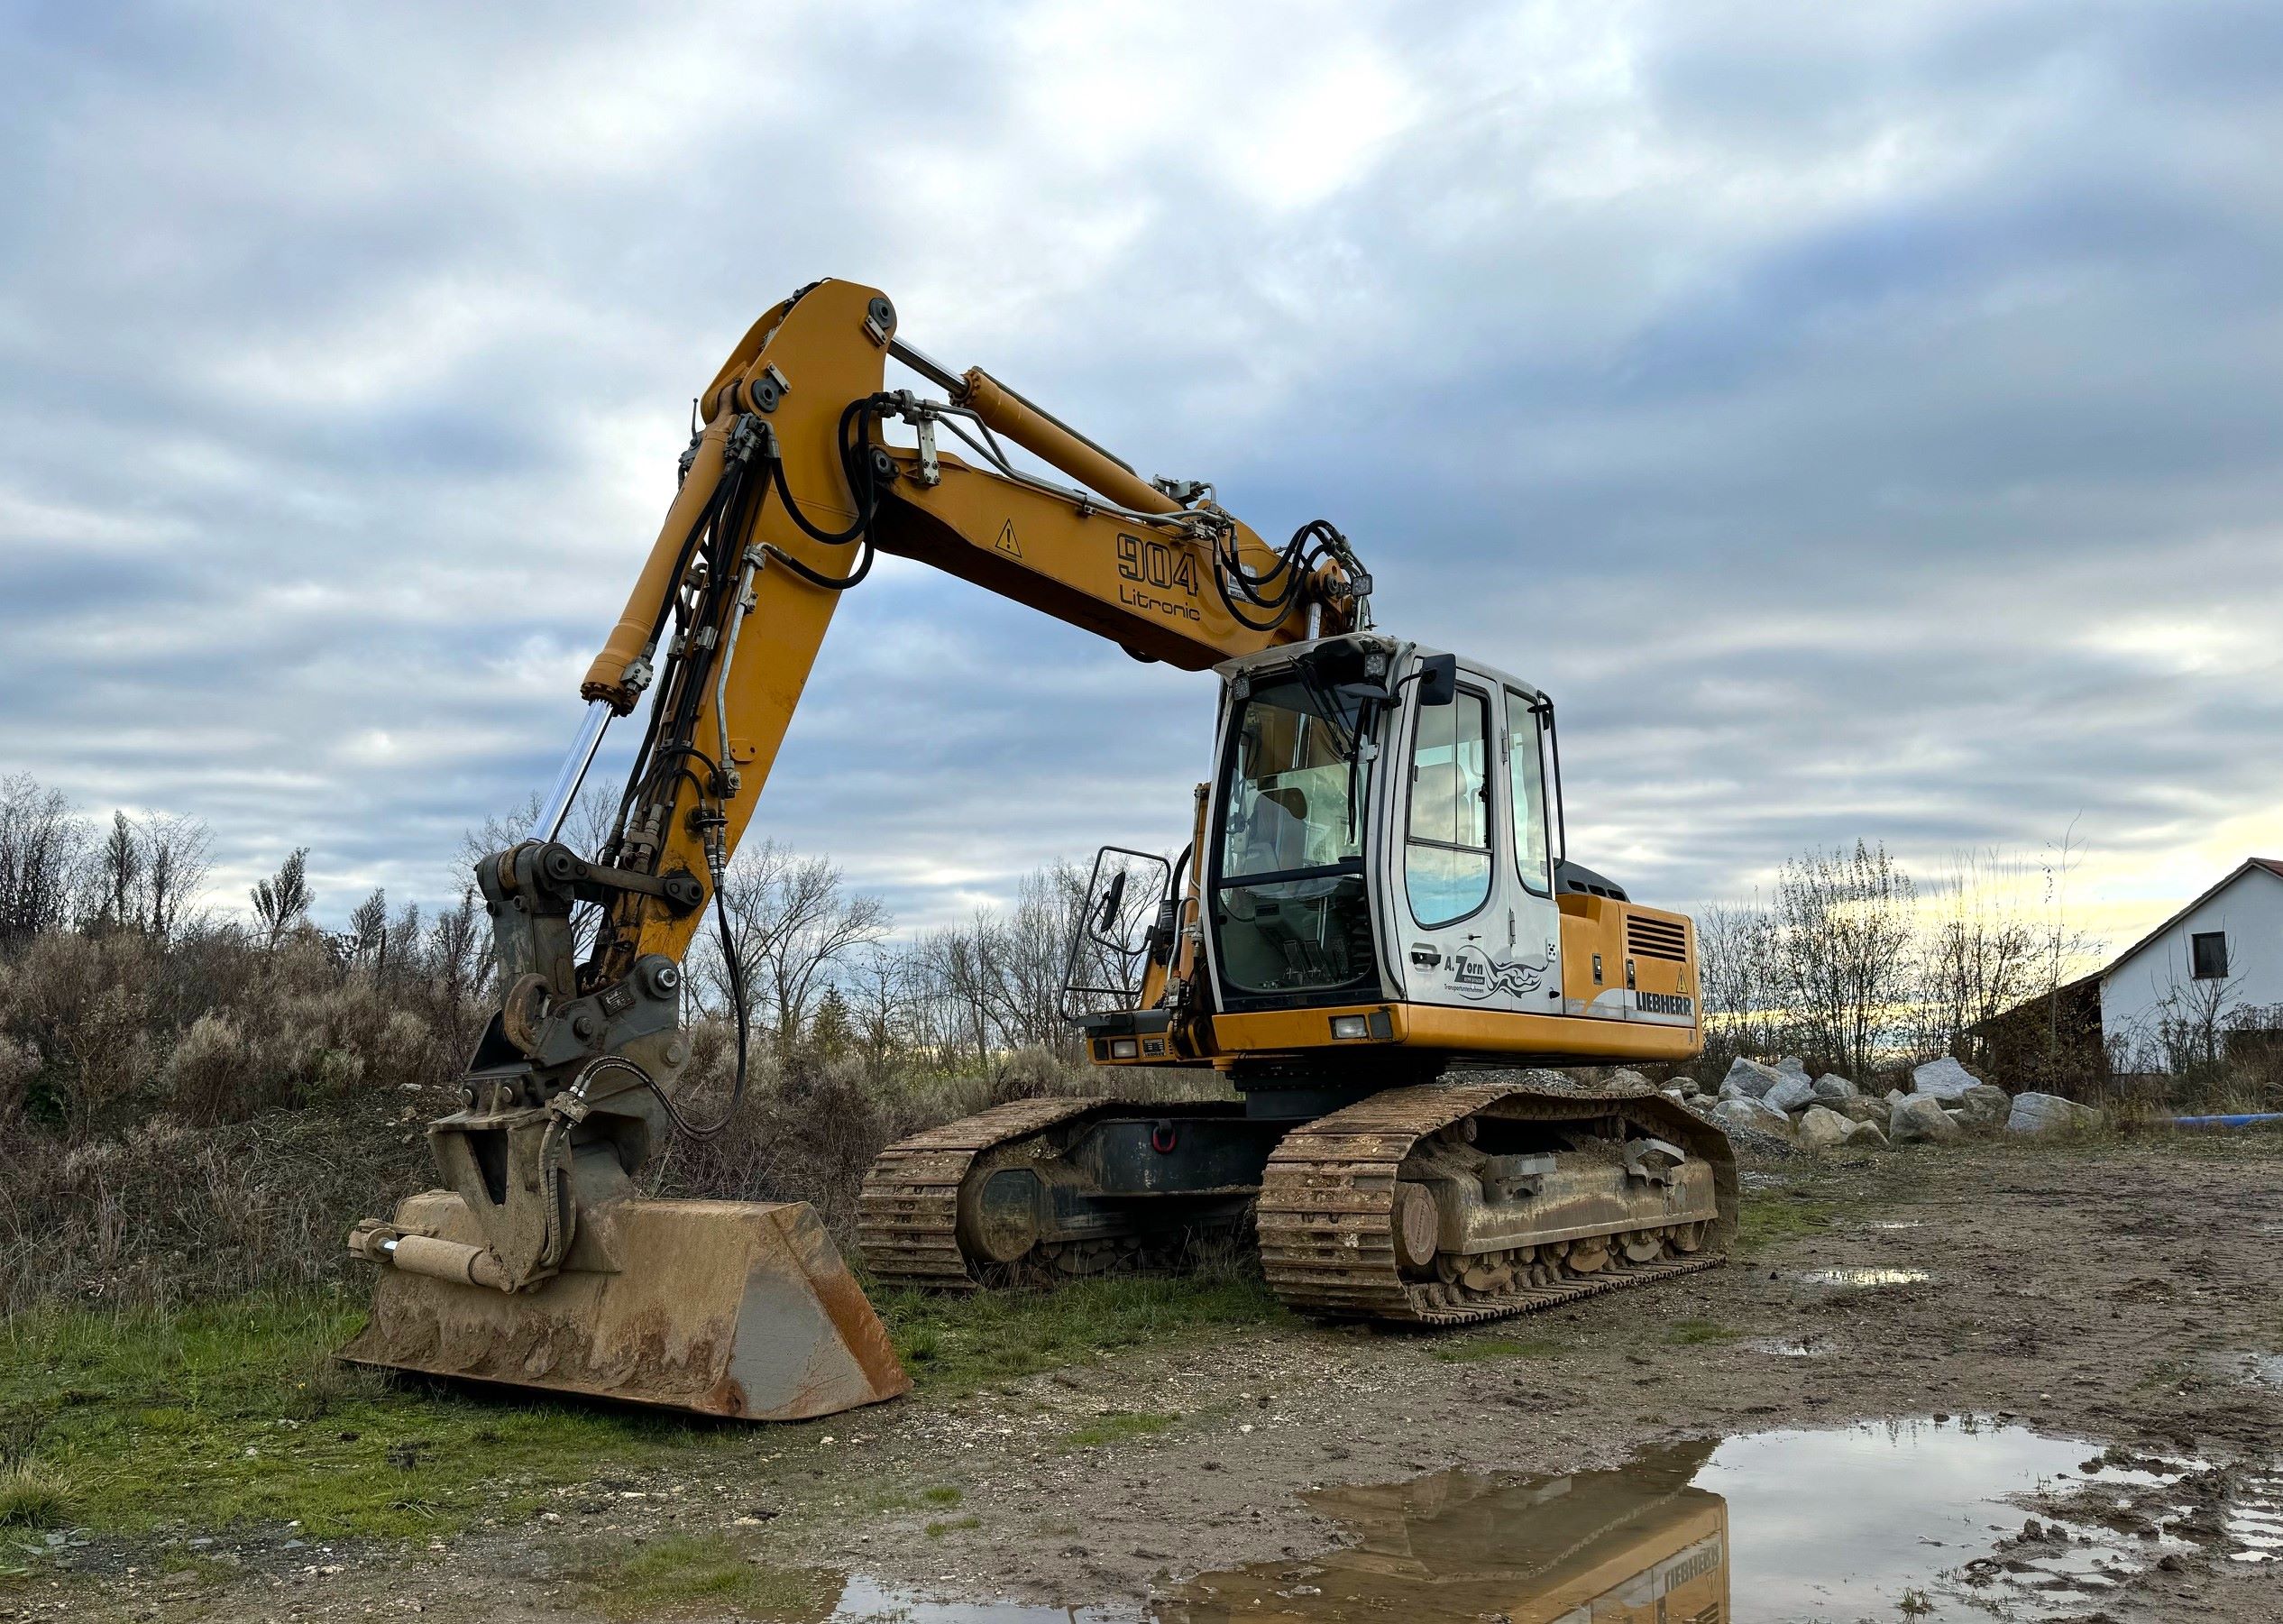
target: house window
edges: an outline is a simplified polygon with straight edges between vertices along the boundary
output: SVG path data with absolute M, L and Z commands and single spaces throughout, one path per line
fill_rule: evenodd
M 2228 973 L 2228 954 L 2224 932 L 2193 933 L 2190 938 L 2192 972 L 2195 979 L 2224 979 Z

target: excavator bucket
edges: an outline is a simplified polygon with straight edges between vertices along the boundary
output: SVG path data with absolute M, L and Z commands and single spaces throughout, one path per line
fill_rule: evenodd
M 807 1205 L 628 1198 L 598 1204 L 583 1214 L 563 1269 L 521 1292 L 480 1283 L 485 1235 L 460 1195 L 435 1189 L 403 1199 L 387 1225 L 362 1225 L 351 1243 L 382 1267 L 367 1326 L 339 1353 L 350 1363 L 649 1404 L 746 1420 L 800 1420 L 893 1399 L 910 1389 L 881 1324 L 813 1210 Z

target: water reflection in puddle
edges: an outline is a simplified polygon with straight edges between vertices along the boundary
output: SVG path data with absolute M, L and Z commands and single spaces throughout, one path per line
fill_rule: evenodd
M 2225 1520 L 2225 1530 L 2240 1547 L 2230 1555 L 2238 1563 L 2261 1563 L 2283 1561 L 2283 1474 L 2255 1479 L 2244 1493 L 2230 1507 Z
M 2283 1386 L 2283 1354 L 2248 1351 L 2212 1355 L 2211 1363 L 2220 1372 L 2249 1382 L 2272 1386 Z
M 824 1624 L 1127 1624 L 1147 1616 L 1132 1607 L 1114 1609 L 1004 1602 L 937 1602 L 884 1588 L 860 1577 L 850 1581 L 835 1611 Z
M 2118 1534 L 2097 1516 L 2119 1494 L 2165 1495 L 2187 1467 L 2142 1461 L 2104 1465 L 2087 1445 L 1967 1418 L 1761 1434 L 1648 1452 L 1620 1469 L 1533 1477 L 1444 1473 L 1389 1486 L 1328 1490 L 1307 1496 L 1311 1508 L 1342 1524 L 1348 1545 L 1314 1560 L 1285 1560 L 1197 1578 L 1146 1606 L 1078 1608 L 919 1601 L 856 1581 L 832 1619 L 931 1624 L 1222 1624 L 1239 1619 L 1449 1623 L 1502 1617 L 1515 1624 L 1788 1624 L 1805 1619 L 1910 1617 L 1922 1624 L 2082 1616 L 2124 1575 L 2185 1545 L 2168 1533 Z M 2237 1561 L 2283 1555 L 2283 1479 L 2260 1481 L 2227 1508 L 2223 1518 Z M 2019 1535 L 2031 1515 L 2043 1523 L 2040 1538 Z
M 1749 1351 L 1786 1358 L 1811 1358 L 1823 1356 L 1829 1349 L 1812 1338 L 1788 1339 L 1765 1338 L 1749 1340 L 1743 1344 Z
M 1837 1266 L 1796 1271 L 1795 1278 L 1812 1284 L 1853 1288 L 1888 1287 L 1922 1282 L 1931 1278 L 1928 1271 L 1915 1269 L 1866 1266 Z

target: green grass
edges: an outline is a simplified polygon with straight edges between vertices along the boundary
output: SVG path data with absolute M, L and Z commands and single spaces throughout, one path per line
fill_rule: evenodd
M 399 1385 L 335 1364 L 328 1356 L 357 1326 L 362 1307 L 338 1297 L 252 1298 L 169 1315 L 41 1310 L 0 1326 L 0 1427 L 28 1436 L 26 1476 L 67 1499 L 71 1519 L 105 1532 L 136 1533 L 167 1522 L 208 1528 L 299 1519 L 307 1537 L 421 1537 L 454 1531 L 482 1515 L 513 1521 L 536 1510 L 553 1490 L 618 1463 L 665 1464 L 725 1435 L 682 1420 L 569 1400 L 526 1400 L 425 1384 Z
M 1668 1335 L 1667 1341 L 1674 1345 L 1686 1346 L 1715 1344 L 1735 1340 L 1740 1333 L 1716 1321 L 1692 1317 L 1677 1323 Z
M 47 1529 L 65 1522 L 69 1499 L 58 1485 L 30 1467 L 20 1463 L 0 1468 L 0 1528 Z
M 1061 1448 L 1072 1450 L 1101 1447 L 1161 1434 L 1175 1426 L 1180 1418 L 1170 1414 L 1115 1411 L 1104 1415 L 1094 1421 L 1065 1433 L 1059 1441 Z
M 1747 1190 L 1740 1201 L 1737 1245 L 1744 1255 L 1754 1255 L 1779 1243 L 1820 1232 L 1830 1226 L 1837 1211 L 1831 1204 L 1806 1196 L 1779 1190 Z
M 1142 1344 L 1156 1344 L 1216 1331 L 1288 1321 L 1291 1317 L 1257 1279 L 1130 1277 L 1077 1281 L 1050 1291 L 981 1291 L 963 1297 L 933 1296 L 908 1290 L 880 1293 L 873 1299 L 920 1394 L 950 1398 Z
M 927 1524 L 924 1530 L 926 1537 L 931 1539 L 939 1539 L 954 1531 L 971 1530 L 982 1527 L 982 1518 L 971 1513 L 957 1518 L 941 1521 L 932 1521 Z
M 130 1537 L 164 1525 L 199 1530 L 300 1521 L 305 1537 L 427 1538 L 454 1533 L 481 1518 L 513 1526 L 548 1504 L 554 1492 L 613 1471 L 667 1470 L 752 1441 L 750 1430 L 580 1399 L 390 1379 L 337 1365 L 329 1356 L 360 1325 L 363 1303 L 344 1294 L 244 1298 L 173 1313 L 41 1309 L 0 1325 L 0 1436 L 14 1464 L 0 1470 L 0 1527 L 34 1528 L 62 1519 Z M 886 1293 L 880 1307 L 923 1399 L 948 1399 L 1124 1348 L 1274 1322 L 1288 1317 L 1257 1280 L 1192 1278 L 1083 1280 L 1058 1292 L 979 1293 L 964 1300 Z M 876 1509 L 949 1508 L 959 1491 L 943 1486 Z
M 772 1567 L 747 1560 L 731 1541 L 718 1536 L 672 1536 L 652 1541 L 627 1557 L 579 1574 L 607 1614 L 617 1619 L 646 1619 L 699 1610 L 716 1616 L 725 1607 L 764 1616 L 819 1616 L 837 1601 L 841 1586 L 837 1577 L 815 1570 Z
M 936 1485 L 915 1491 L 901 1487 L 874 1489 L 863 1494 L 858 1500 L 859 1512 L 871 1515 L 882 1515 L 914 1510 L 921 1508 L 946 1509 L 958 1505 L 964 1498 L 963 1491 L 955 1486 Z
M 1435 1359 L 1450 1363 L 1475 1363 L 1509 1359 L 1547 1357 L 1562 1352 L 1564 1344 L 1554 1338 L 1523 1338 L 1481 1336 L 1436 1344 L 1431 1351 Z

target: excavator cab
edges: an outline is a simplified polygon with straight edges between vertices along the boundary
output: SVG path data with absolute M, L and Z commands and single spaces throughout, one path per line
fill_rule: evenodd
M 1394 1041 L 1395 1006 L 1413 1004 L 1537 1016 L 1562 1013 L 1561 934 L 1551 846 L 1544 696 L 1487 665 L 1364 632 L 1224 665 L 1221 749 L 1202 875 L 1205 947 L 1218 1012 L 1232 1016 L 1341 1009 L 1362 1018 L 1321 1022 L 1325 1043 Z
M 1489 665 L 1363 630 L 1274 649 L 1224 663 L 1215 778 L 1201 789 L 1195 842 L 1179 866 L 1187 891 L 1160 904 L 1164 920 L 1124 954 L 1144 965 L 1126 999 L 1073 1007 L 1096 1063 L 1215 1064 L 1245 1089 L 1304 1075 L 1319 1088 L 1352 1080 L 1373 1087 L 1470 1065 L 1685 1060 L 1700 1045 L 1692 929 L 1685 916 L 1645 907 L 1565 854 L 1554 707 L 1540 690 Z M 1097 889 L 1088 918 L 1109 899 Z

